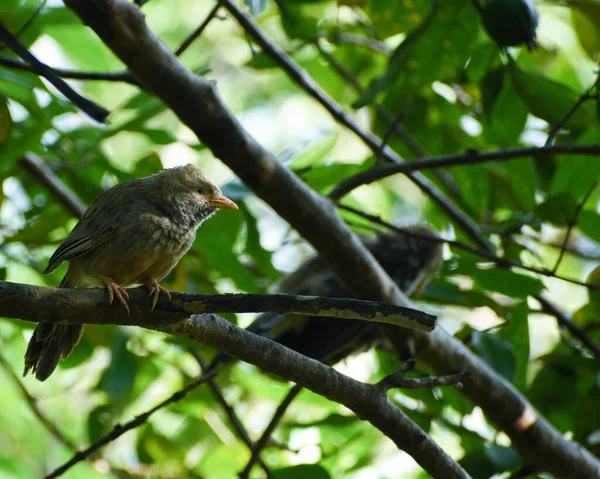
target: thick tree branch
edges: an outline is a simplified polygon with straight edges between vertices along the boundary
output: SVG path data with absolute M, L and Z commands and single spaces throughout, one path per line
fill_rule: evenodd
M 71 301 L 64 299 L 63 290 L 58 289 L 4 282 L 0 284 L 0 316 L 39 322 L 59 322 L 63 324 L 77 324 L 88 323 L 138 326 L 179 336 L 213 347 L 241 360 L 254 364 L 268 372 L 298 383 L 314 392 L 346 406 L 362 419 L 367 420 L 409 454 L 433 477 L 456 478 L 469 478 L 468 474 L 439 447 L 432 439 L 388 400 L 386 394 L 375 385 L 364 384 L 342 375 L 332 368 L 286 348 L 278 343 L 248 332 L 213 314 L 187 316 L 157 309 L 152 315 L 133 306 L 129 315 L 121 308 L 87 302 L 85 297 L 92 293 L 98 295 L 99 291 L 89 290 L 70 290 Z M 88 451 L 93 452 L 96 448 L 74 456 L 73 461 L 84 459 Z M 116 427 L 115 434 L 121 434 L 121 427 Z M 56 473 L 47 477 L 57 477 Z
M 171 300 L 161 297 L 156 308 L 176 317 L 182 318 L 193 314 L 216 313 L 248 313 L 267 312 L 363 320 L 372 322 L 399 325 L 430 332 L 437 325 L 435 316 L 410 308 L 393 305 L 388 303 L 336 298 L 279 294 L 226 294 L 208 295 L 171 292 Z M 107 291 L 102 289 L 78 289 L 39 287 L 0 281 L 0 316 L 21 318 L 52 323 L 61 321 L 62 308 L 79 311 L 86 319 L 86 323 L 105 323 L 102 319 L 104 314 L 114 314 L 114 308 L 109 308 Z M 133 288 L 128 290 L 130 298 L 129 304 L 132 314 L 143 315 L 148 313 L 150 306 L 146 291 L 142 288 Z M 38 314 L 48 316 L 44 320 L 22 316 L 20 310 L 24 301 L 33 300 L 43 303 L 43 308 Z M 93 306 L 98 307 L 91 318 L 86 317 L 87 311 Z
M 66 0 L 67 4 L 85 21 L 124 62 L 131 71 L 154 91 L 211 150 L 238 174 L 240 178 L 308 240 L 331 266 L 350 291 L 358 297 L 388 301 L 410 307 L 411 303 L 402 295 L 354 234 L 344 225 L 330 203 L 317 195 L 250 137 L 219 98 L 213 84 L 192 74 L 178 60 L 148 29 L 136 7 L 121 0 Z M 535 464 L 559 477 L 600 477 L 600 462 L 576 443 L 567 440 L 546 421 L 538 416 L 531 427 L 523 428 L 522 414 L 533 409 L 520 394 L 461 343 L 439 328 L 431 334 L 390 327 L 385 332 L 393 339 L 402 341 L 405 333 L 416 341 L 418 357 L 439 373 L 449 374 L 466 368 L 473 375 L 463 383 L 465 393 L 480 406 L 494 423 L 508 434 L 519 451 Z M 487 246 L 487 241 L 479 239 L 480 244 Z

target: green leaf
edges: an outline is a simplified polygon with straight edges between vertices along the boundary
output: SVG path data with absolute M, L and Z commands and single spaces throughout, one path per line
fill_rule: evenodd
M 600 58 L 600 29 L 599 24 L 600 18 L 596 21 L 586 13 L 577 9 L 573 9 L 571 13 L 571 20 L 576 34 L 580 44 L 592 61 L 598 61 Z
M 573 217 L 577 208 L 577 202 L 570 193 L 560 193 L 549 198 L 544 202 L 537 206 L 536 211 L 537 216 L 541 219 L 557 226 L 567 226 L 568 223 Z
M 477 20 L 478 14 L 471 1 L 457 0 L 448 4 L 436 2 L 428 16 L 418 28 L 410 34 L 396 49 L 390 59 L 388 67 L 384 75 L 372 82 L 366 92 L 353 104 L 353 108 L 360 108 L 373 102 L 377 95 L 393 86 L 405 96 L 409 96 L 435 81 L 442 82 L 454 80 L 458 72 L 464 66 L 472 47 L 472 39 L 476 34 L 478 26 Z
M 280 9 L 282 26 L 287 35 L 291 38 L 295 38 L 309 41 L 313 40 L 317 37 L 318 29 L 317 27 L 324 17 L 326 8 L 331 4 L 330 0 L 315 0 L 311 1 L 285 0 L 281 0 L 277 2 Z
M 429 0 L 387 0 L 385 1 L 369 1 L 366 6 L 365 11 L 371 20 L 373 30 L 378 38 L 382 39 L 417 28 L 425 19 L 431 8 L 432 2 Z
M 501 338 L 499 335 L 477 331 L 473 331 L 471 337 L 471 342 L 473 349 L 479 357 L 503 377 L 510 382 L 514 380 L 516 372 L 516 360 L 514 351 L 510 343 Z
M 480 288 L 501 293 L 507 296 L 521 298 L 539 293 L 545 288 L 544 283 L 539 279 L 502 268 L 495 268 L 491 269 L 479 269 L 475 271 L 473 277 L 476 285 Z
M 496 95 L 492 96 L 492 102 L 488 97 L 487 116 L 486 114 L 487 122 L 485 130 L 485 136 L 488 142 L 503 147 L 508 147 L 517 143 L 519 137 L 524 130 L 528 114 L 528 108 L 515 89 L 511 75 L 504 74 L 501 88 Z
M 596 156 L 569 155 L 565 154 L 558 156 L 559 164 L 554 175 L 550 188 L 550 193 L 569 193 L 575 198 L 581 198 L 592 186 L 600 177 L 600 163 Z M 583 134 L 579 135 L 574 143 L 579 145 L 586 144 L 600 144 L 600 129 L 596 123 L 593 123 Z
M 510 310 L 506 315 L 507 321 L 500 331 L 499 336 L 503 337 L 512 347 L 516 364 L 516 370 L 513 383 L 518 390 L 525 391 L 527 384 L 527 378 L 530 350 L 529 324 L 528 320 L 529 308 L 526 301 L 522 301 Z
M 136 164 L 134 168 L 133 175 L 136 178 L 140 178 L 149 176 L 154 174 L 162 170 L 163 168 L 162 162 L 158 154 L 153 152 L 149 155 L 139 160 Z
M 456 283 L 441 279 L 436 279 L 426 286 L 423 294 L 423 298 L 430 302 L 463 307 L 470 309 L 486 306 L 500 315 L 504 315 L 504 307 L 499 304 L 492 298 L 483 292 L 475 290 L 462 290 Z
M 303 464 L 301 465 L 293 466 L 281 469 L 272 470 L 272 475 L 273 479 L 330 479 L 329 473 L 322 467 L 316 464 Z
M 510 70 L 517 91 L 523 100 L 529 107 L 532 114 L 546 121 L 551 125 L 557 125 L 562 120 L 578 101 L 580 95 L 564 85 L 551 80 L 539 74 L 523 70 L 514 62 L 510 62 Z M 584 129 L 594 121 L 594 114 L 592 106 L 589 102 L 584 102 L 569 118 L 564 125 L 566 130 L 580 131 Z
M 331 135 L 319 141 L 313 142 L 296 157 L 289 166 L 292 170 L 297 171 L 310 167 L 322 165 L 328 160 L 333 150 L 337 143 L 337 135 Z
M 137 362 L 135 357 L 127 348 L 128 337 L 120 331 L 117 330 L 117 334 L 110 347 L 111 355 L 111 361 L 109 366 L 104 372 L 100 381 L 99 386 L 108 396 L 111 402 L 111 406 L 118 409 L 129 401 L 129 394 L 133 386 L 135 377 L 137 372 Z
M 592 239 L 596 242 L 600 244 L 600 216 L 597 212 L 589 210 L 583 210 L 580 214 L 577 225 L 580 231 Z

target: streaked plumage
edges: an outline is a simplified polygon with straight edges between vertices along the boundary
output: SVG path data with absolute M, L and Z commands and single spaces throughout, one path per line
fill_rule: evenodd
M 128 311 L 127 301 L 128 297 L 124 287 L 140 283 L 148 288 L 152 297 L 151 306 L 153 311 L 160 293 L 169 294 L 157 283 L 165 277 L 192 245 L 198 227 L 219 208 L 238 209 L 234 202 L 224 197 L 218 187 L 212 184 L 196 166 L 185 166 L 166 169 L 154 175 L 119 184 L 102 193 L 92 204 L 72 231 L 51 257 L 45 273 L 50 273 L 67 260 L 70 264 L 60 287 L 81 288 L 107 287 L 111 304 L 115 296 Z M 60 358 L 66 358 L 80 340 L 84 327 L 79 325 L 58 325 L 41 323 L 36 329 L 28 347 L 25 357 L 25 375 L 31 369 L 42 382 L 53 372 Z

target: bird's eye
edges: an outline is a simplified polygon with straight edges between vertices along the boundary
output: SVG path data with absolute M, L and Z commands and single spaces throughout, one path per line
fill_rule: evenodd
M 199 188 L 195 191 L 200 195 L 202 195 L 204 191 L 202 188 Z

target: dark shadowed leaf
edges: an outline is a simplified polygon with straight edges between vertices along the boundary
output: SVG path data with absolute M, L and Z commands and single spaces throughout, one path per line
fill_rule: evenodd
M 482 359 L 500 375 L 510 382 L 514 380 L 516 372 L 516 360 L 514 350 L 509 343 L 496 334 L 488 333 L 477 331 L 472 331 L 471 343 L 474 350 Z

